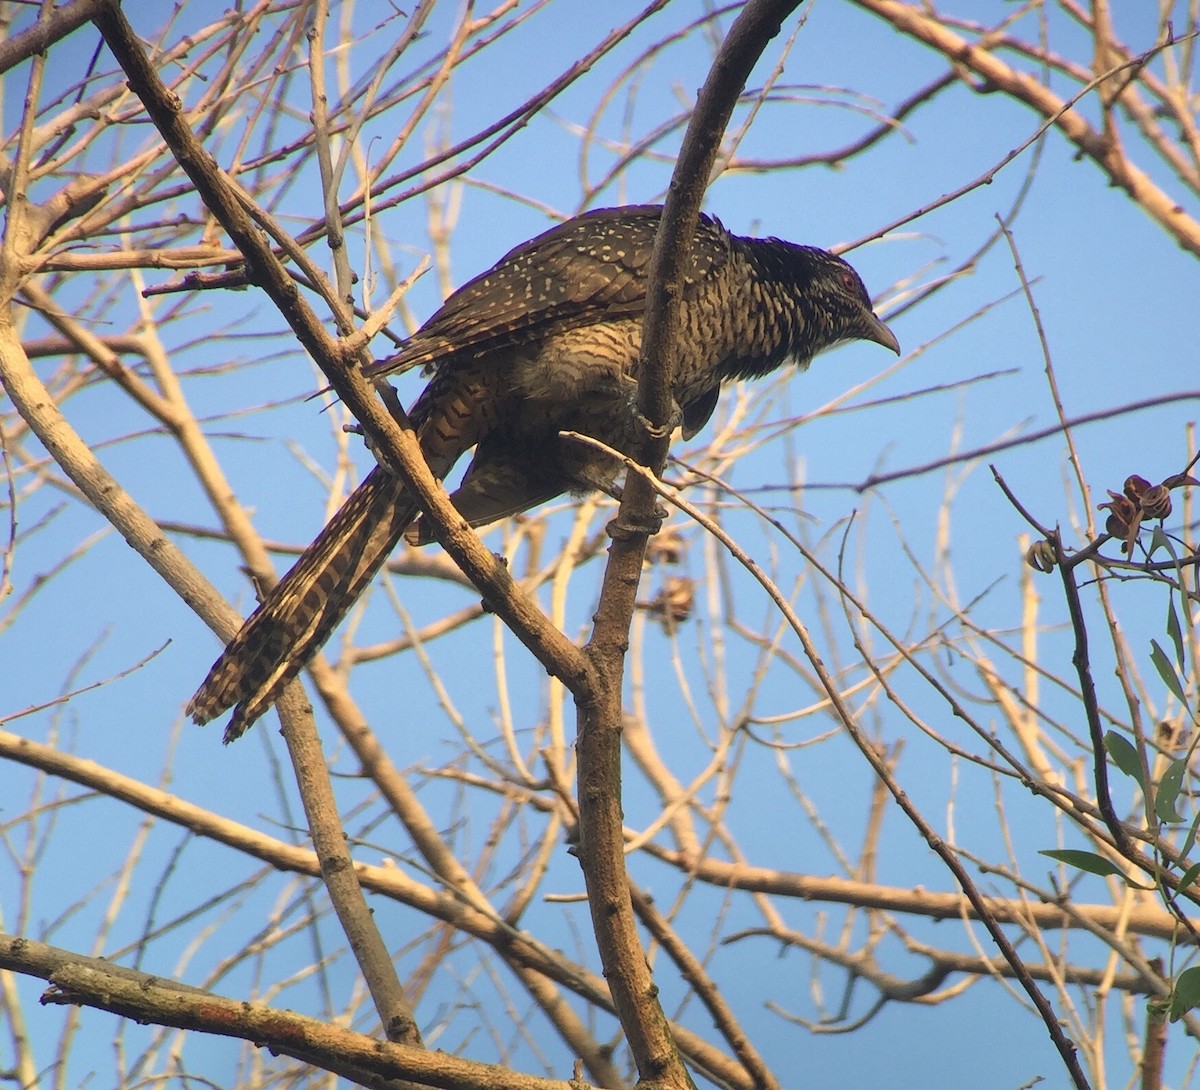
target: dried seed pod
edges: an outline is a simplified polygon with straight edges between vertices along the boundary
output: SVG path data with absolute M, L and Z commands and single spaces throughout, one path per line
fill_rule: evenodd
M 1139 500 L 1140 506 L 1146 518 L 1163 519 L 1170 515 L 1172 508 L 1172 503 L 1169 490 L 1165 485 L 1161 484 L 1152 487 L 1141 493 Z
M 1049 573 L 1055 569 L 1057 561 L 1056 552 L 1052 543 L 1044 539 L 1040 539 L 1032 544 L 1025 553 L 1025 561 L 1029 566 L 1040 572 Z

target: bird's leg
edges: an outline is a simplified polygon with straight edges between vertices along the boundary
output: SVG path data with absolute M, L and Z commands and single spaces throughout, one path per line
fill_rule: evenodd
M 376 391 L 395 421 L 403 427 L 408 425 L 408 417 L 393 386 L 384 379 L 378 379 L 373 384 Z

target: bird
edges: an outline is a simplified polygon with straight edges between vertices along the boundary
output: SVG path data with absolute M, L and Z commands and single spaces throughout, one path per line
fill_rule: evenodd
M 506 253 L 493 267 L 461 286 L 394 354 L 363 369 L 374 380 L 420 367 L 430 378 L 408 413 L 430 471 L 440 481 L 472 447 L 475 453 L 451 499 L 461 518 L 475 528 L 528 510 L 563 494 L 612 489 L 619 468 L 615 460 L 559 433 L 581 432 L 622 453 L 633 454 L 648 422 L 636 411 L 637 377 L 650 260 L 662 210 L 658 204 L 595 209 L 569 219 Z M 899 354 L 898 339 L 877 315 L 859 274 L 839 256 L 815 247 L 732 234 L 714 215 L 700 214 L 682 284 L 678 360 L 671 384 L 677 424 L 686 440 L 697 434 L 714 414 L 723 384 L 767 375 L 789 362 L 804 370 L 816 353 L 848 340 L 869 340 Z M 186 708 L 201 725 L 234 708 L 223 738 L 228 743 L 244 733 L 324 644 L 402 539 L 421 546 L 433 538 L 416 502 L 399 478 L 382 465 L 373 468 L 287 574 L 268 593 L 227 646 Z

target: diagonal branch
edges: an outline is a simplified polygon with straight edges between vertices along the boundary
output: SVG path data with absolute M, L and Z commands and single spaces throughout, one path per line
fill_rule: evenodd
M 250 279 L 268 294 L 303 346 L 329 379 L 330 385 L 354 415 L 388 466 L 398 472 L 431 518 L 438 539 L 499 615 L 552 673 L 573 689 L 582 686 L 590 669 L 577 648 L 551 625 L 534 601 L 522 593 L 505 568 L 456 513 L 444 491 L 430 473 L 412 431 L 397 424 L 337 339 L 329 334 L 263 236 L 248 208 L 248 203 L 187 126 L 178 100 L 163 84 L 117 4 L 111 1 L 95 21 L 150 117 L 207 206 L 245 257 Z
M 1187 251 L 1200 257 L 1200 222 L 1190 216 L 1177 200 L 1160 188 L 1148 174 L 1135 165 L 1122 148 L 1120 141 L 1090 125 L 1084 116 L 1034 77 L 1010 66 L 992 52 L 973 43 L 952 31 L 924 6 L 911 5 L 897 0 L 854 0 L 861 7 L 873 13 L 900 31 L 942 54 L 960 68 L 980 77 L 990 89 L 1000 91 L 1034 110 L 1066 136 L 1083 156 L 1093 161 L 1106 175 L 1110 184 L 1121 189 Z M 1155 50 L 1111 71 L 1136 70 Z
M 135 1020 L 241 1039 L 347 1076 L 366 1085 L 379 1085 L 378 1079 L 404 1079 L 411 1084 L 468 1090 L 580 1090 L 585 1084 L 530 1076 L 508 1068 L 468 1061 L 448 1054 L 383 1042 L 324 1021 L 254 1003 L 222 997 L 178 983 L 23 938 L 0 934 L 0 968 L 49 981 L 50 986 L 40 998 L 43 1005 L 72 1004 L 106 1010 Z

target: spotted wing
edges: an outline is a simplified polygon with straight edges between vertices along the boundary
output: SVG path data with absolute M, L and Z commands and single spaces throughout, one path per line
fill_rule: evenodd
M 647 275 L 662 206 L 649 205 L 595 210 L 552 229 L 510 251 L 494 267 L 458 289 L 399 352 L 368 369 L 368 375 L 376 377 L 424 365 L 477 358 L 516 344 L 531 343 L 551 332 L 565 331 L 601 321 L 638 316 L 644 312 Z M 713 217 L 701 216 L 683 289 L 686 296 L 719 272 L 730 258 L 732 238 Z

